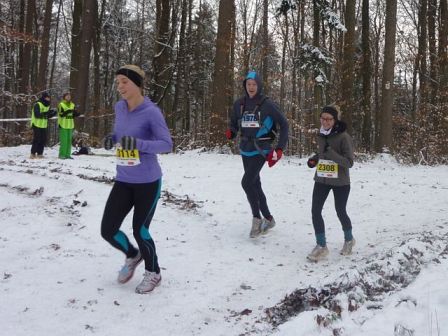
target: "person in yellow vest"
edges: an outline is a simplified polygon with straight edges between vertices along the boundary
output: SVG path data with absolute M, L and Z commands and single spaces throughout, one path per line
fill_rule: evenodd
M 56 111 L 50 109 L 51 99 L 51 95 L 47 92 L 43 92 L 40 98 L 33 107 L 31 113 L 31 126 L 33 130 L 33 139 L 31 148 L 31 152 L 30 159 L 43 158 L 43 154 L 44 148 L 46 144 L 47 133 L 48 119 L 52 117 L 56 114 Z
M 71 99 L 71 94 L 68 92 L 63 95 L 62 99 L 58 105 L 58 114 L 59 136 L 60 143 L 59 154 L 59 159 L 72 159 L 71 155 L 72 143 L 72 138 L 74 126 L 74 117 L 78 117 L 78 113 L 75 109 L 75 105 Z

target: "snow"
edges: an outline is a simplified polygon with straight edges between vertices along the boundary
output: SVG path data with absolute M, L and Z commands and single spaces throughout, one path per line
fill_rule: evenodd
M 192 151 L 181 154 L 160 155 L 159 159 L 164 172 L 162 194 L 150 230 L 156 242 L 162 273 L 162 285 L 149 295 L 135 295 L 134 289 L 141 279 L 142 265 L 129 283 L 120 286 L 116 281 L 117 273 L 125 258 L 100 237 L 100 220 L 112 184 L 103 182 L 113 178 L 115 170 L 114 159 L 105 150 L 93 150 L 97 155 L 76 157 L 72 160 L 57 160 L 57 148 L 47 149 L 43 160 L 28 160 L 29 145 L 11 148 L 0 148 L 0 318 L 2 335 L 75 335 L 126 335 L 146 333 L 153 335 L 333 335 L 334 329 L 341 329 L 341 335 L 408 335 L 407 330 L 414 330 L 415 335 L 448 335 L 448 326 L 442 319 L 448 315 L 448 267 L 447 254 L 448 214 L 448 166 L 402 166 L 387 154 L 365 163 L 357 162 L 351 170 L 352 186 L 348 207 L 357 244 L 353 256 L 343 257 L 338 254 L 343 242 L 343 234 L 334 211 L 333 199 L 330 194 L 324 209 L 330 253 L 328 260 L 317 264 L 307 263 L 305 256 L 315 245 L 310 213 L 314 171 L 306 167 L 306 159 L 285 156 L 274 168 L 265 167 L 262 172 L 262 183 L 278 225 L 268 234 L 256 239 L 249 239 L 251 213 L 241 186 L 242 166 L 240 156 Z M 317 324 L 316 316 L 330 313 L 323 307 L 303 312 L 275 328 L 267 322 L 265 309 L 275 306 L 288 294 L 299 288 L 319 287 L 363 274 L 373 282 L 377 279 L 367 271 L 368 266 L 376 263 L 387 272 L 396 272 L 408 251 L 417 251 L 419 272 L 409 285 L 382 295 L 377 309 L 372 309 L 367 301 L 351 312 L 343 307 L 341 316 L 326 327 Z M 129 215 L 121 228 L 132 237 Z M 192 202 L 199 206 L 190 210 L 184 208 Z M 341 294 L 341 303 L 348 299 Z M 167 198 L 167 191 L 175 198 Z

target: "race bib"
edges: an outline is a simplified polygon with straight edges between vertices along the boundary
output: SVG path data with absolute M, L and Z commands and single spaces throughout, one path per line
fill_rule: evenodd
M 131 150 L 125 150 L 121 148 L 116 148 L 117 165 L 124 166 L 135 166 L 140 164 L 139 152 L 137 149 Z
M 338 164 L 333 161 L 329 160 L 324 160 L 320 159 L 317 165 L 317 177 L 334 178 L 338 178 Z
M 244 114 L 242 117 L 241 126 L 244 128 L 258 128 L 260 127 L 259 120 L 257 120 L 255 114 Z

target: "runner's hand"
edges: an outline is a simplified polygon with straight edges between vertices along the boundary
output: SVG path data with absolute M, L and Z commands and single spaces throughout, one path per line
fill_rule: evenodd
M 110 135 L 106 136 L 103 140 L 103 147 L 107 150 L 108 150 L 112 149 L 114 144 L 113 145 L 113 140 L 112 135 Z
M 274 150 L 273 150 L 267 155 L 266 159 L 268 162 L 268 166 L 271 167 L 275 165 L 281 158 L 283 153 L 282 149 L 278 148 Z
M 123 150 L 132 150 L 136 149 L 136 138 L 129 136 L 123 136 L 120 141 Z

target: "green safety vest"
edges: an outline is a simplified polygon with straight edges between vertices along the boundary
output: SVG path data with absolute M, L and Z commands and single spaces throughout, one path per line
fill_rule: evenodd
M 51 106 L 45 106 L 42 102 L 38 101 L 37 103 L 39 106 L 40 111 L 41 115 L 41 118 L 39 118 L 35 117 L 34 112 L 34 107 L 33 105 L 32 111 L 31 126 L 35 125 L 33 126 L 40 128 L 47 128 L 48 122 L 48 118 L 44 115 L 49 111 L 50 107 Z
M 58 123 L 61 128 L 66 129 L 73 129 L 74 127 L 73 110 L 74 112 L 75 105 L 72 101 L 68 102 L 64 100 L 59 103 L 58 108 Z M 62 114 L 65 110 L 66 114 L 64 117 Z

